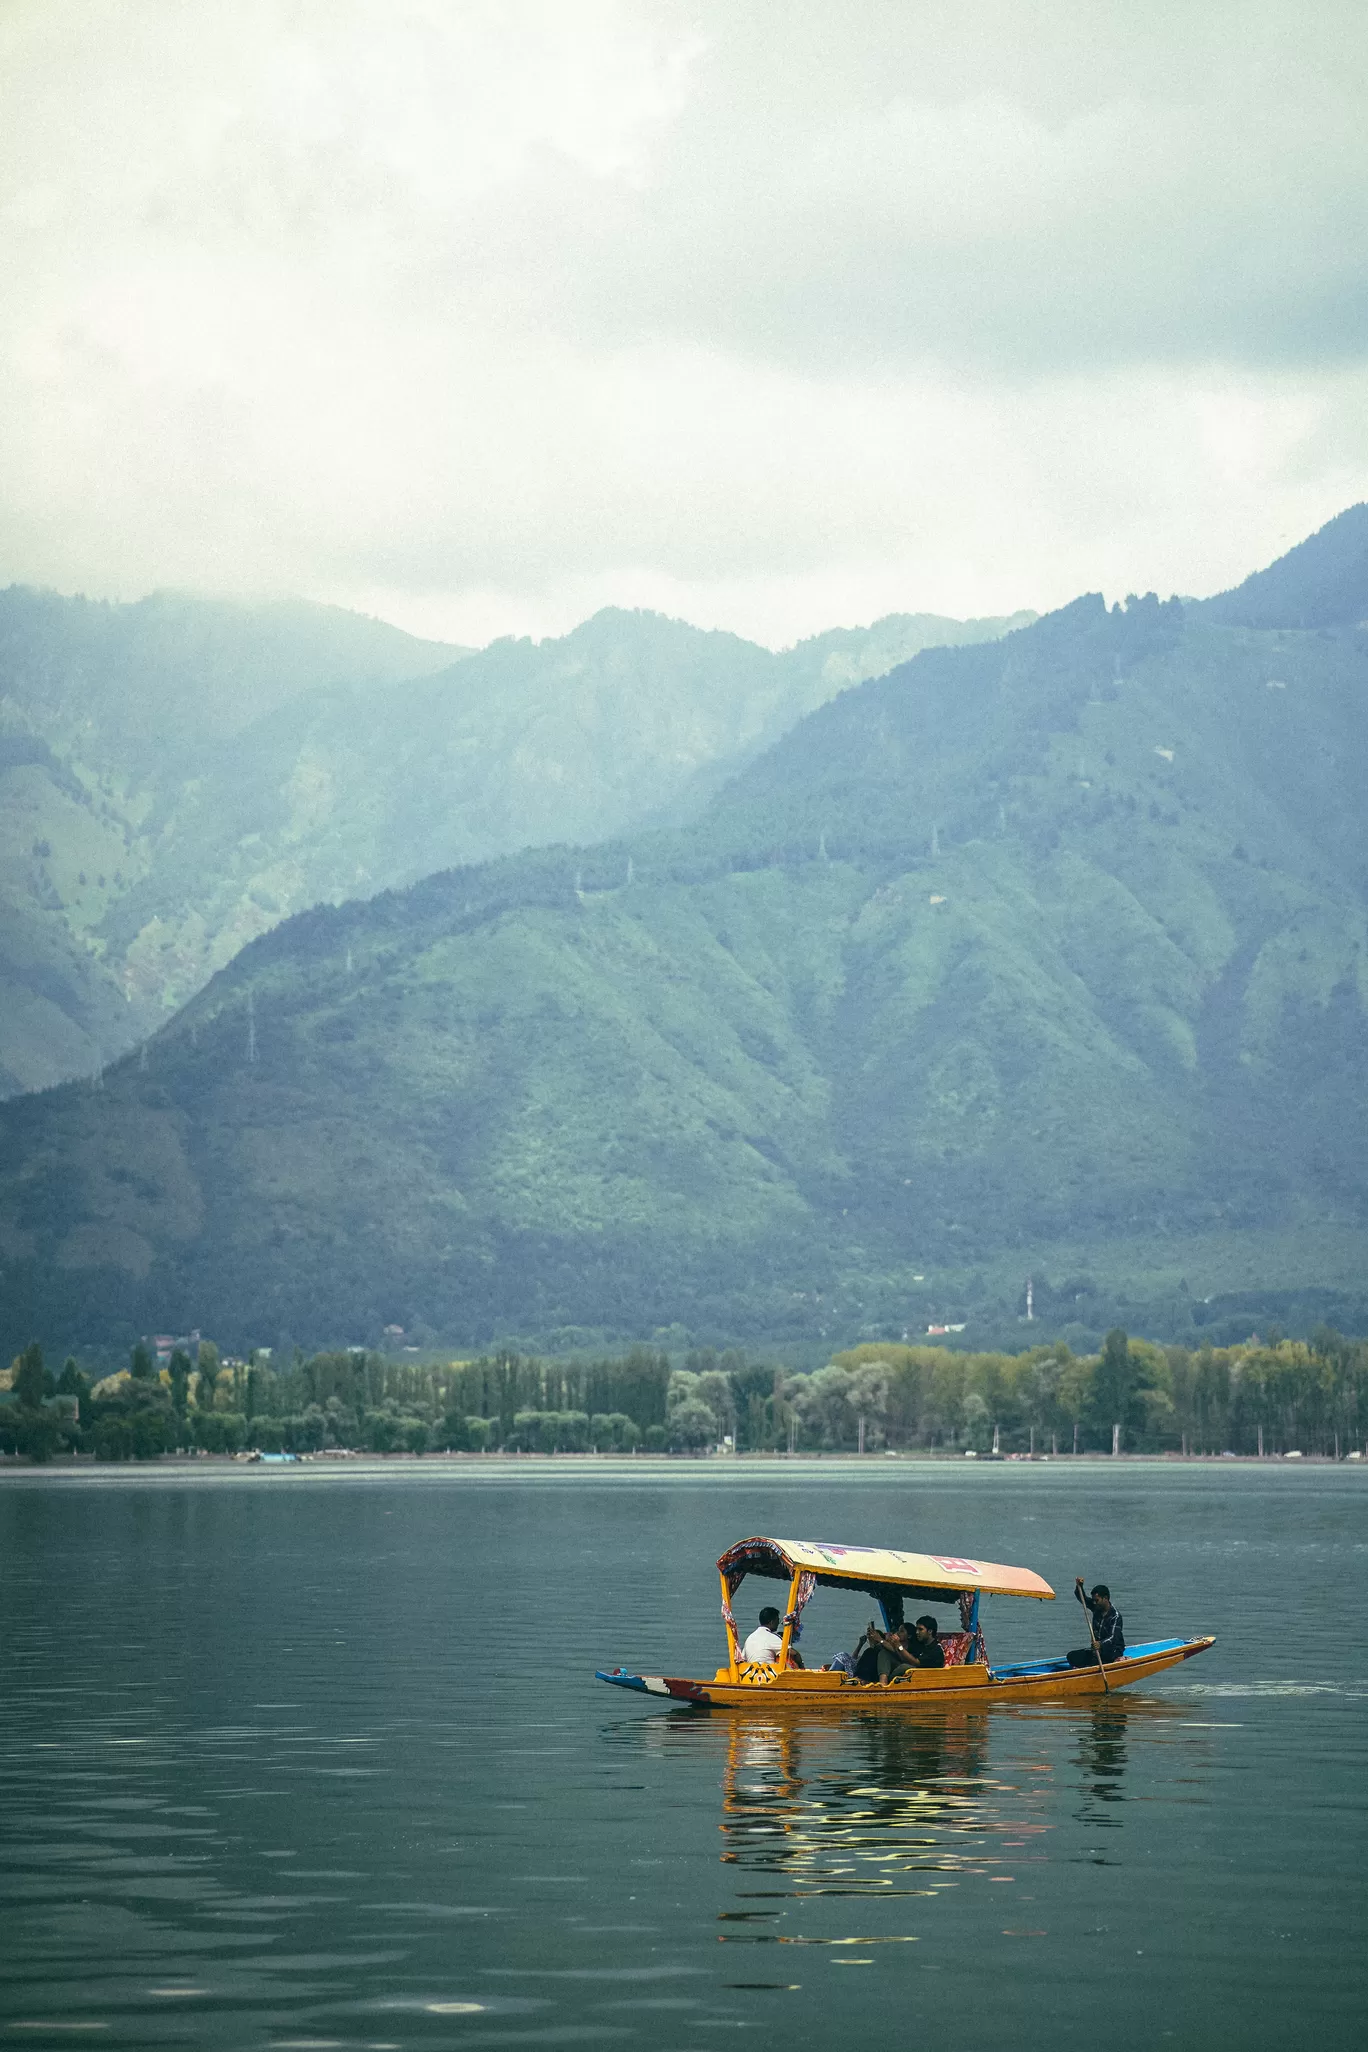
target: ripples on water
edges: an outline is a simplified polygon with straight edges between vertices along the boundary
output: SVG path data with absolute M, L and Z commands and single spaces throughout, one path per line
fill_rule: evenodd
M 515 2045 L 836 2046 L 849 2034 L 1032 2049 L 1087 2030 L 1123 2047 L 1357 2046 L 1368 1983 L 1364 1947 L 1365 1486 L 1358 1474 L 1108 1470 L 1016 1469 L 968 1477 L 940 1470 L 598 1474 L 583 1469 L 444 1473 L 427 1466 L 354 1473 L 0 1479 L 0 2043 L 288 2048 Z M 1076 1567 L 1108 1575 L 1135 1635 L 1214 1627 L 1218 1649 L 1150 1689 L 1079 1705 L 844 1719 L 680 1713 L 602 1690 L 591 1670 L 610 1661 L 709 1673 L 720 1651 L 711 1559 L 744 1530 L 821 1530 L 857 1540 L 936 1544 L 1033 1564 L 1066 1588 Z M 1062 1606 L 993 1606 L 989 1648 L 1003 1657 L 1072 1643 L 1077 1627 Z M 817 1597 L 809 1636 L 852 1637 L 859 1622 Z

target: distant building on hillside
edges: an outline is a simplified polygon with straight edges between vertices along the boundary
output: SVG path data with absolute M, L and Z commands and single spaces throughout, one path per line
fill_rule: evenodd
M 201 1331 L 195 1328 L 190 1334 L 178 1336 L 158 1335 L 144 1339 L 144 1344 L 152 1349 L 157 1369 L 169 1367 L 173 1354 L 178 1351 L 187 1355 L 193 1365 L 197 1365 L 201 1340 Z

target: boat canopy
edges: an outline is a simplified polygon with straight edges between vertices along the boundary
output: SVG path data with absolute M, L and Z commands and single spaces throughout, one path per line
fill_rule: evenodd
M 811 1575 L 815 1584 L 858 1589 L 877 1596 L 885 1589 L 899 1588 L 934 1601 L 974 1592 L 1052 1599 L 1055 1593 L 1046 1581 L 1028 1569 L 952 1556 L 943 1556 L 805 1540 L 796 1541 L 754 1536 L 734 1544 L 719 1558 L 718 1569 L 733 1590 L 747 1574 L 789 1583 L 796 1574 Z

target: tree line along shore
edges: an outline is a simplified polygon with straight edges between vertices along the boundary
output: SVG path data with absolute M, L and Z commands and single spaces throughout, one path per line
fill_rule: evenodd
M 0 1454 L 36 1462 L 77 1455 L 104 1461 L 153 1460 L 178 1452 L 552 1453 L 705 1453 L 710 1451 L 824 1453 L 1288 1455 L 1359 1458 L 1368 1435 L 1368 1343 L 1322 1327 L 1305 1342 L 1270 1333 L 1230 1347 L 1166 1347 L 1113 1329 L 1096 1355 L 1076 1355 L 1062 1342 L 1010 1354 L 878 1342 L 843 1351 L 817 1371 L 802 1373 L 726 1350 L 697 1349 L 674 1355 L 644 1346 L 596 1360 L 555 1360 L 502 1349 L 476 1359 L 415 1363 L 360 1349 L 277 1358 L 225 1359 L 208 1339 L 175 1350 L 162 1366 L 146 1342 L 134 1347 L 128 1368 L 96 1377 L 70 1356 L 55 1370 L 35 1341 L 0 1374 Z

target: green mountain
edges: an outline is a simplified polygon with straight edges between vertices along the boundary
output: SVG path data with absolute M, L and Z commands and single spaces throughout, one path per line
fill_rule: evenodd
M 248 794 L 232 774 L 234 752 L 281 714 L 322 692 L 343 689 L 368 697 L 381 718 L 386 687 L 427 670 L 448 668 L 462 652 L 336 609 L 289 602 L 249 605 L 159 595 L 133 605 L 111 605 L 16 587 L 0 592 L 0 1095 L 90 1072 L 152 1030 L 242 942 L 273 922 L 264 905 L 253 908 L 250 851 L 242 851 L 246 898 L 218 918 L 201 885 L 206 851 L 181 826 L 198 793 L 213 779 L 234 793 L 233 814 L 268 834 L 288 829 L 288 763 L 253 765 L 265 782 Z M 128 908 L 151 890 L 165 899 L 160 925 L 130 917 Z
M 729 773 L 834 691 L 935 641 L 982 638 L 1014 623 L 903 616 L 805 643 L 783 655 L 647 614 L 603 613 L 560 641 L 502 641 L 476 657 L 334 609 L 291 604 L 248 607 L 163 596 L 132 606 L 97 605 L 14 588 L 0 597 L 0 1094 L 93 1072 L 157 1028 L 245 944 L 292 913 L 547 840 L 602 838 L 656 817 L 689 817 Z
M 405 892 L 304 914 L 248 946 L 145 1050 L 89 1085 L 9 1103 L 0 1114 L 0 1234 L 7 1343 L 39 1333 L 52 1345 L 196 1324 L 233 1347 L 278 1337 L 366 1341 L 388 1323 L 455 1341 L 660 1332 L 781 1340 L 797 1351 L 963 1323 L 966 1343 L 1096 1331 L 1113 1320 L 1187 1339 L 1242 1320 L 1360 1315 L 1368 1206 L 1368 814 L 1368 633 L 1354 626 L 1225 625 L 1217 608 L 1092 596 L 996 643 L 933 651 L 820 707 L 727 784 L 695 821 L 586 849 L 555 849 L 433 876 Z M 1298 619 L 1338 532 L 1286 593 Z M 1037 1323 L 1023 1325 L 1028 1275 Z

